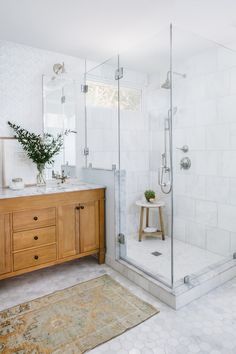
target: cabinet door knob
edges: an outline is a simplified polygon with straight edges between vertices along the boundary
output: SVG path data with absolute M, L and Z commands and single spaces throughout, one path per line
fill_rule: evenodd
M 38 240 L 38 236 L 34 236 L 34 240 Z
M 84 209 L 84 206 L 79 207 L 82 209 Z
M 76 206 L 76 208 L 74 209 L 79 210 L 80 208 L 80 206 Z
M 36 260 L 39 258 L 38 255 L 35 255 L 34 258 Z
M 38 217 L 36 216 L 35 215 L 33 219 L 36 221 L 38 220 Z

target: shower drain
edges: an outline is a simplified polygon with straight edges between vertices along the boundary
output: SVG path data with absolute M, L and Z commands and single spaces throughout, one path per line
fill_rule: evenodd
M 154 252 L 150 253 L 155 256 L 159 256 L 163 254 L 157 251 Z

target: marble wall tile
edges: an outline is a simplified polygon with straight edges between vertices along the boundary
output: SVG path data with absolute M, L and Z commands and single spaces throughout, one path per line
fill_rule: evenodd
M 221 228 L 232 232 L 236 232 L 236 206 L 229 205 L 225 204 L 219 204 L 218 209 L 218 222 L 219 228 Z
M 220 156 L 221 160 L 220 161 L 220 169 L 219 173 L 220 175 L 225 177 L 236 178 L 236 165 L 234 162 L 236 158 L 236 151 L 223 151 Z
M 229 200 L 230 196 L 230 180 L 231 179 L 217 176 L 206 176 L 206 198 L 207 200 L 216 201 L 220 203 L 223 203 Z M 236 194 L 235 195 L 235 204 L 236 202 Z M 235 189 L 235 193 L 236 193 L 236 189 Z M 236 188 L 236 184 L 235 187 Z
M 208 126 L 206 130 L 206 149 L 209 150 L 221 150 L 219 151 L 225 150 L 229 150 L 230 146 L 230 126 L 226 124 L 220 124 L 222 125 Z
M 235 102 L 236 96 L 234 95 L 229 95 L 231 96 L 226 96 L 218 99 L 217 105 L 218 107 L 219 117 L 219 121 L 223 123 L 228 123 L 232 122 L 233 123 L 235 122 L 236 110 Z
M 204 249 L 206 248 L 206 227 L 202 224 L 191 221 L 187 221 L 186 224 L 186 242 Z
M 209 202 L 204 200 L 196 200 L 196 221 L 201 224 L 206 225 L 217 226 L 217 204 L 213 202 Z
M 184 196 L 176 196 L 174 199 L 174 204 L 175 214 L 177 217 L 189 219 L 193 219 L 195 216 L 195 203 L 194 199 Z
M 197 102 L 195 105 L 196 115 L 196 125 L 201 126 L 215 125 L 218 120 L 217 101 L 216 99 L 212 99 L 208 100 L 202 100 L 201 102 Z
M 185 242 L 186 240 L 186 220 L 184 219 L 178 218 L 180 217 L 175 217 L 174 220 L 174 238 Z
M 209 251 L 224 255 L 228 255 L 230 252 L 230 232 L 218 228 L 215 228 L 211 229 L 207 229 L 206 234 L 206 247 Z

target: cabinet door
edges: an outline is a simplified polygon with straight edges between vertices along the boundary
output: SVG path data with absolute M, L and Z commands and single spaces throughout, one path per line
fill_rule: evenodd
M 11 271 L 11 221 L 10 214 L 0 214 L 0 274 L 2 274 L 7 273 Z
M 93 201 L 81 204 L 80 203 L 79 218 L 79 228 L 80 248 L 81 253 L 95 250 L 99 248 L 99 201 Z
M 78 252 L 78 240 L 77 242 L 78 234 L 76 224 L 76 219 L 77 219 L 76 215 L 77 213 L 75 204 L 68 205 L 63 205 L 58 207 L 58 223 L 59 245 L 59 258 L 69 257 L 77 254 Z

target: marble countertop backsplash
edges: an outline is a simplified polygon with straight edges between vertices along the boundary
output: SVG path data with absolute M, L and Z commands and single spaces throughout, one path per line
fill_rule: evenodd
M 104 185 L 100 185 L 83 182 L 80 181 L 74 182 L 67 181 L 67 182 L 63 184 L 51 183 L 50 182 L 44 187 L 30 186 L 26 186 L 24 189 L 20 190 L 12 190 L 9 188 L 0 188 L 0 199 L 6 199 L 11 198 L 31 196 L 44 195 L 61 193 L 68 192 L 72 192 L 90 190 L 105 188 L 105 186 Z

